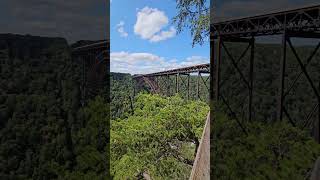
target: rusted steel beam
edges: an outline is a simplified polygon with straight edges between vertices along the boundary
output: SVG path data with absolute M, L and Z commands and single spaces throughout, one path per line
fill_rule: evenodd
M 176 93 L 179 93 L 179 74 L 180 73 L 176 74 Z
M 167 95 L 170 96 L 171 95 L 170 90 L 170 75 L 167 75 Z
M 86 99 L 97 95 L 99 89 L 103 88 L 107 83 L 109 78 L 107 74 L 109 70 L 107 65 L 107 61 L 109 61 L 109 52 L 110 44 L 108 40 L 103 40 L 93 43 L 77 47 L 71 49 L 73 58 L 79 60 L 82 65 L 82 71 L 81 94 L 81 101 L 82 107 L 85 103 Z
M 141 80 L 139 81 L 144 82 L 148 84 L 151 89 L 151 93 L 160 93 L 160 89 L 159 91 L 160 88 L 158 87 L 157 80 L 153 77 L 143 77 L 135 80 Z
M 319 93 L 310 76 L 302 62 L 296 51 L 291 42 L 290 38 L 288 38 L 289 47 L 290 47 L 296 58 L 296 59 L 298 62 L 300 66 L 300 67 L 308 81 L 312 88 L 314 92 L 317 97 L 318 103 L 320 103 L 320 97 Z
M 188 74 L 187 79 L 187 100 L 191 99 L 190 98 L 190 74 Z
M 199 80 L 201 73 L 199 70 L 197 78 L 197 99 L 201 98 L 200 97 L 200 93 L 199 92 L 200 88 L 199 84 Z
M 292 89 L 303 73 L 303 71 L 300 71 L 300 72 L 296 77 L 292 83 L 289 87 L 287 91 L 284 93 L 284 97 L 285 97 L 289 94 Z M 317 52 L 320 47 L 320 41 L 314 50 L 308 58 L 306 63 L 304 64 L 304 68 L 308 68 L 307 67 L 313 58 L 314 56 Z
M 133 79 L 132 83 L 133 89 L 133 97 L 137 96 L 136 95 L 136 91 L 137 85 L 136 81 L 135 83 Z
M 185 74 L 187 73 L 180 74 L 179 72 L 180 81 L 181 79 L 182 84 L 181 88 L 185 88 L 183 89 L 186 90 L 187 95 L 187 99 L 189 100 L 190 88 L 190 74 Z M 186 82 L 183 78 L 183 76 L 186 76 L 187 78 Z M 178 87 L 180 88 L 179 84 Z
M 165 79 L 162 77 L 157 77 L 159 78 L 159 82 L 160 92 L 162 95 L 166 95 L 165 94 L 167 90 L 166 89 Z
M 207 82 L 210 78 L 210 76 L 208 76 L 205 80 L 201 74 L 199 74 L 201 79 L 205 86 L 208 91 L 209 91 L 209 86 L 208 88 Z
M 238 124 L 245 134 L 247 134 L 247 132 L 240 120 L 237 113 L 233 110 L 231 106 L 228 102 L 226 98 L 221 94 L 221 87 L 232 77 L 228 75 L 225 79 L 221 80 L 220 76 L 221 66 L 221 61 L 222 47 L 226 53 L 228 58 L 231 62 L 231 66 L 227 66 L 227 74 L 231 74 L 233 70 L 234 71 L 238 72 L 242 81 L 245 83 L 245 87 L 247 87 L 243 89 L 248 91 L 248 96 L 244 96 L 244 98 L 239 102 L 242 102 L 240 106 L 236 109 L 242 109 L 242 120 L 244 119 L 246 114 L 247 114 L 246 118 L 248 118 L 250 122 L 252 118 L 253 107 L 252 109 L 253 89 L 253 79 L 254 57 L 254 50 L 255 37 L 248 38 L 228 37 L 219 36 L 218 41 L 218 56 L 215 62 L 215 71 L 216 75 L 215 79 L 216 83 L 215 85 L 216 91 L 216 101 L 222 100 L 222 103 L 225 104 L 232 117 L 236 120 Z M 244 50 L 236 60 L 226 46 L 225 42 L 249 43 Z M 240 62 L 245 56 L 249 52 L 250 61 L 247 63 L 249 66 L 249 72 L 248 74 L 249 78 L 246 78 L 239 65 Z M 247 111 L 244 111 L 244 103 L 248 97 L 248 104 Z M 236 94 L 238 93 L 240 92 L 236 92 Z
M 81 57 L 78 58 L 81 60 L 82 64 L 82 80 L 81 84 L 82 82 L 81 95 L 81 105 L 84 106 L 85 100 L 85 96 L 86 90 L 85 86 L 86 87 L 85 85 L 86 81 L 86 72 L 85 59 Z
M 176 83 L 177 93 L 179 93 L 179 78 L 180 74 L 178 73 L 176 76 L 177 80 L 176 78 Z
M 277 101 L 277 115 L 276 119 L 280 120 L 283 119 L 283 113 L 285 114 L 292 125 L 296 127 L 296 125 L 285 104 L 285 98 L 294 87 L 299 78 L 304 74 L 312 88 L 317 100 L 317 104 L 313 108 L 311 112 L 307 116 L 307 120 L 301 125 L 304 126 L 311 124 L 319 130 L 313 134 L 320 139 L 320 108 L 320 87 L 316 88 L 315 84 L 312 80 L 310 75 L 306 68 L 320 47 L 320 43 L 318 44 L 305 63 L 303 63 L 294 48 L 290 40 L 290 37 L 320 39 L 320 4 L 317 5 L 295 9 L 288 10 L 279 12 L 275 12 L 261 15 L 215 22 L 210 25 L 210 33 L 211 57 L 210 61 L 214 68 L 215 73 L 214 78 L 215 83 L 211 83 L 211 87 L 214 86 L 215 90 L 215 97 L 216 101 L 222 101 L 226 106 L 231 115 L 236 120 L 243 131 L 247 130 L 242 126 L 237 116 L 236 112 L 232 110 L 227 100 L 220 91 L 222 86 L 232 77 L 228 76 L 224 81 L 220 81 L 221 61 L 221 46 L 223 47 L 234 68 L 229 71 L 235 70 L 239 73 L 241 78 L 245 83 L 249 91 L 248 114 L 248 118 L 249 120 L 253 119 L 252 110 L 253 89 L 254 57 L 254 37 L 259 36 L 278 35 L 282 35 L 282 56 L 280 62 L 279 88 Z M 286 72 L 287 42 L 296 59 L 301 70 L 285 91 Z M 234 59 L 230 51 L 229 52 L 224 43 L 225 42 L 249 43 L 248 47 L 241 55 L 239 59 Z M 249 48 L 251 48 L 250 62 L 246 63 L 249 65 L 249 79 L 242 74 L 243 69 L 238 64 L 245 55 Z M 315 122 L 310 122 L 310 118 L 318 111 L 318 119 L 319 123 L 316 126 Z M 218 43 L 214 44 L 215 39 L 219 40 Z M 214 49 L 214 45 L 218 45 L 218 48 Z M 211 94 L 214 90 L 211 88 L 210 92 Z M 246 114 L 242 112 L 242 118 Z M 210 75 L 213 77 L 213 70 Z M 226 69 L 227 74 L 230 69 Z
M 208 72 L 210 72 L 210 65 L 208 62 L 207 64 L 203 64 L 192 66 L 181 68 L 175 69 L 164 71 L 153 73 L 148 74 L 144 74 L 134 75 L 133 78 L 138 78 L 142 76 L 160 76 L 167 75 L 184 74 L 188 74 L 200 71 L 201 70 Z
M 214 38 L 218 38 L 218 36 L 243 37 L 259 36 L 270 35 L 282 34 L 285 26 L 288 30 L 304 32 L 314 32 L 320 30 L 320 20 L 319 18 L 320 6 L 318 3 L 317 5 L 295 9 L 277 12 L 254 16 L 221 21 L 212 23 L 210 29 L 211 27 L 212 37 Z
M 219 36 L 218 41 L 217 59 L 215 65 L 215 101 L 217 102 L 219 101 L 220 91 L 220 74 L 221 68 L 220 70 L 221 60 L 221 52 L 222 48 L 221 43 L 221 39 Z
M 225 36 L 227 37 L 221 36 L 222 40 L 225 42 L 229 42 L 244 43 L 250 43 L 251 41 L 251 39 L 238 37 L 231 37 Z
M 255 40 L 253 36 L 250 42 L 251 50 L 250 59 L 250 63 L 249 80 L 250 85 L 249 90 L 249 99 L 248 116 L 248 120 L 251 121 L 252 119 L 252 107 L 253 91 L 253 79 L 254 75 L 253 77 L 254 65 L 254 48 Z
M 86 45 L 78 47 L 73 48 L 72 51 L 74 53 L 86 52 L 91 51 L 95 51 L 99 50 L 97 51 L 105 50 L 109 49 L 109 43 L 110 45 L 109 41 L 105 40 L 102 40 L 102 41 Z
M 310 123 L 310 120 L 311 118 L 318 108 L 320 108 L 319 104 L 317 103 L 312 109 L 306 116 L 304 119 L 304 122 L 302 127 L 303 129 L 307 127 L 311 124 L 313 123 Z
M 290 115 L 285 107 L 283 107 L 283 111 L 287 117 L 289 121 L 292 125 L 293 126 L 295 127 L 296 126 L 294 121 Z
M 232 56 L 231 54 L 223 42 L 222 41 L 222 45 L 224 49 L 227 54 L 233 65 L 240 75 L 242 79 L 245 83 L 248 88 L 250 88 L 249 82 L 248 82 L 244 76 L 244 75 L 241 70 L 238 66 L 235 60 Z
M 278 116 L 277 118 L 278 120 L 282 120 L 283 116 L 283 112 L 284 102 L 284 89 L 285 73 L 286 61 L 286 57 L 287 49 L 286 51 L 287 43 L 287 38 L 288 38 L 286 33 L 284 32 L 282 39 L 282 58 L 280 64 L 280 74 L 279 91 L 278 99 L 277 116 Z
M 201 71 L 197 71 L 200 72 L 202 74 L 210 74 L 210 71 L 206 71 L 200 70 Z
M 244 51 L 242 53 L 238 59 L 237 59 L 236 64 L 237 66 L 240 62 L 244 57 L 248 51 L 251 46 L 251 44 L 248 44 L 248 45 Z M 222 82 L 221 80 L 220 88 L 223 87 L 224 84 L 228 81 L 231 76 L 227 76 L 225 79 L 224 78 Z M 234 69 L 235 68 L 227 67 L 227 71 L 226 69 L 227 73 L 225 74 L 232 74 Z
M 227 109 L 228 109 L 230 113 L 232 118 L 234 118 L 241 129 L 247 136 L 248 134 L 246 129 L 239 119 L 237 115 L 232 109 L 230 106 L 230 105 L 226 99 L 225 99 L 223 95 L 220 95 L 220 97 L 222 101 L 227 107 Z
M 212 39 L 212 33 L 210 33 L 210 70 L 211 72 L 209 76 L 210 76 L 210 87 L 209 96 L 210 112 L 212 112 L 214 111 L 214 107 L 217 103 L 215 105 L 214 100 L 215 94 L 216 94 L 214 90 L 215 89 L 214 84 L 215 86 L 215 72 L 214 74 L 216 67 L 216 63 L 215 59 L 217 59 L 215 53 L 215 47 L 214 45 L 215 41 L 213 37 Z M 211 133 L 210 136 L 211 138 Z M 199 77 L 198 78 L 199 80 Z
M 318 122 L 317 126 L 318 124 L 317 129 L 317 135 L 316 133 L 318 140 L 319 145 L 320 143 L 320 106 L 318 106 L 318 120 L 317 124 Z M 320 92 L 320 81 L 319 79 L 319 83 L 318 88 Z M 319 16 L 320 18 L 320 14 L 319 12 Z

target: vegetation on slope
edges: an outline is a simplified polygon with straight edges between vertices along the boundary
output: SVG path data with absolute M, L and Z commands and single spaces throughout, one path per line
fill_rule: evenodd
M 138 95 L 134 105 L 134 114 L 124 119 L 119 119 L 111 121 L 111 173 L 114 179 L 133 179 L 141 177 L 143 173 L 147 173 L 154 179 L 185 179 L 189 177 L 191 170 L 196 148 L 199 144 L 206 117 L 209 110 L 208 105 L 200 101 L 186 101 L 177 96 L 164 98 L 158 95 L 142 94 Z
M 140 92 L 144 93 L 151 92 L 147 84 L 134 84 L 137 83 L 130 74 L 118 73 L 111 73 L 111 83 L 110 92 L 111 104 L 110 109 L 111 115 L 111 119 L 115 119 L 118 118 L 123 119 L 131 115 L 134 111 L 133 107 L 134 101 L 133 96 L 134 98 L 134 93 L 137 94 Z M 206 86 L 200 78 L 199 80 L 199 94 L 200 98 L 197 97 L 197 76 L 192 76 L 191 74 L 190 79 L 190 100 L 200 100 L 205 101 L 208 99 L 209 93 L 207 87 L 209 87 L 209 79 L 206 83 Z M 169 80 L 166 76 L 161 78 L 162 80 L 159 79 L 159 85 L 161 85 L 162 93 L 168 96 L 169 92 L 171 97 L 176 94 L 175 83 L 175 76 L 171 76 Z M 179 80 L 179 96 L 184 99 L 187 99 L 187 94 L 188 92 L 186 86 L 183 82 L 187 83 L 187 77 L 180 76 L 182 77 Z M 203 76 L 204 81 L 209 77 Z M 167 87 L 170 86 L 170 88 Z
M 70 48 L 64 38 L 52 38 L 6 34 L 0 34 L 0 179 L 73 179 L 78 179 L 83 176 L 93 179 L 105 177 L 107 171 L 106 167 L 108 160 L 106 156 L 107 151 L 106 144 L 108 140 L 106 123 L 109 111 L 103 99 L 99 97 L 83 109 L 80 105 L 80 93 L 79 88 L 81 77 L 81 65 L 72 60 Z
M 118 73 L 111 73 L 110 82 L 111 85 L 110 90 L 110 94 L 111 104 L 110 109 L 111 115 L 111 119 L 121 118 L 125 118 L 132 114 L 133 108 L 132 110 L 133 96 L 133 88 L 134 90 L 132 77 L 130 74 Z
M 298 128 L 294 127 L 285 121 L 268 124 L 258 122 L 246 123 L 246 127 L 249 131 L 248 136 L 243 133 L 235 121 L 224 116 L 218 115 L 213 124 L 214 130 L 214 134 L 211 145 L 212 159 L 212 167 L 214 179 L 262 179 L 289 179 L 296 180 L 305 179 L 312 168 L 315 161 L 320 155 L 320 145 L 313 140 L 308 133 Z

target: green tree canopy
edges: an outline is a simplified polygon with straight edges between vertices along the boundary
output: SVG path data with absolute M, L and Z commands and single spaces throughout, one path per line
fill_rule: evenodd
M 158 95 L 141 94 L 136 98 L 134 115 L 130 116 L 125 119 L 119 119 L 111 122 L 111 173 L 115 179 L 137 178 L 144 173 L 148 174 L 154 179 L 169 179 L 186 178 L 190 175 L 196 146 L 199 143 L 207 114 L 209 110 L 208 106 L 204 102 L 198 101 L 186 101 L 177 96 L 164 98 Z
M 234 120 L 228 119 L 224 116 L 218 115 L 213 125 L 215 128 L 211 146 L 211 150 L 215 153 L 211 155 L 212 161 L 212 167 L 214 179 L 254 179 L 258 180 L 267 179 L 305 179 L 308 173 L 312 168 L 315 161 L 320 154 L 320 146 L 306 132 L 299 129 L 284 121 L 271 124 L 267 124 L 259 122 L 247 123 L 246 126 L 250 131 L 248 137 L 243 133 Z
M 185 27 L 191 30 L 191 35 L 193 39 L 192 45 L 198 44 L 202 45 L 203 44 L 205 39 L 209 38 L 210 30 L 210 10 L 209 5 L 207 0 L 176 0 L 177 4 L 176 8 L 177 8 L 178 12 L 176 16 L 173 18 L 174 25 L 175 23 L 177 28 L 178 33 L 182 31 Z

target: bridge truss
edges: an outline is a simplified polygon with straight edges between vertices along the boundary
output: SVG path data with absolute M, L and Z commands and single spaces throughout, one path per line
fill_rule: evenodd
M 297 122 L 288 110 L 287 103 L 287 97 L 299 83 L 297 83 L 300 78 L 304 76 L 311 87 L 315 98 L 316 104 L 311 108 L 304 108 L 312 111 L 306 112 L 306 116 L 302 127 L 304 128 L 309 125 L 314 126 L 315 122 L 309 121 L 314 114 L 318 113 L 317 127 L 313 127 L 315 130 L 313 134 L 320 143 L 320 110 L 319 103 L 320 105 L 319 87 L 317 87 L 314 78 L 310 77 L 310 73 L 307 68 L 310 63 L 317 56 L 315 56 L 320 46 L 320 41 L 315 47 L 304 63 L 299 56 L 296 49 L 293 45 L 291 40 L 292 38 L 309 39 L 320 39 L 320 5 L 313 6 L 279 12 L 218 22 L 211 24 L 211 59 L 210 61 L 213 66 L 210 67 L 212 77 L 210 95 L 211 93 L 211 107 L 214 99 L 217 104 L 224 104 L 225 108 L 229 115 L 237 121 L 241 129 L 246 133 L 247 131 L 242 122 L 245 117 L 250 121 L 253 119 L 254 78 L 255 41 L 257 36 L 266 36 L 277 35 L 282 37 L 282 56 L 279 60 L 280 71 L 278 77 L 278 85 L 276 114 L 275 119 L 282 120 L 285 116 L 293 126 L 297 126 Z M 227 72 L 232 71 L 238 73 L 239 79 L 243 84 L 243 89 L 240 93 L 245 92 L 244 99 L 237 99 L 241 102 L 246 103 L 246 115 L 241 121 L 239 113 L 234 112 L 238 107 L 230 106 L 231 103 L 225 95 L 222 89 L 226 82 L 230 81 L 234 77 L 230 76 L 224 79 L 221 78 L 221 71 L 225 67 Z M 289 48 L 298 66 L 294 68 L 297 75 L 291 83 L 286 77 L 289 65 L 288 54 Z M 227 46 L 228 42 L 230 44 L 245 44 L 243 51 L 232 54 L 231 50 L 232 46 Z M 244 60 L 247 56 L 246 67 L 240 66 L 240 62 Z M 229 63 L 227 66 L 222 60 L 222 55 Z M 248 70 L 247 74 L 243 73 L 244 69 Z M 245 107 L 241 103 L 239 107 Z M 238 55 L 237 59 L 234 55 Z
M 73 48 L 72 51 L 73 58 L 77 59 L 82 65 L 82 69 L 81 88 L 80 86 L 81 92 L 81 103 L 83 106 L 87 99 L 88 98 L 93 97 L 99 93 L 103 89 L 109 86 L 107 85 L 108 79 L 107 73 L 109 72 L 109 53 L 110 45 L 109 41 L 104 41 L 97 42 L 85 45 L 78 47 Z
M 196 93 L 195 95 L 196 99 L 204 100 L 206 99 L 201 98 L 201 87 L 204 87 L 207 92 L 209 92 L 210 67 L 209 63 L 207 64 L 203 64 L 192 66 L 174 69 L 170 70 L 147 74 L 139 75 L 134 75 L 134 80 L 136 81 L 135 85 L 135 89 L 141 89 L 142 86 L 146 84 L 150 89 L 152 93 L 162 94 L 163 95 L 170 96 L 177 93 L 181 94 L 181 93 L 185 92 L 184 96 L 188 99 L 191 99 L 191 78 L 193 73 L 196 78 Z

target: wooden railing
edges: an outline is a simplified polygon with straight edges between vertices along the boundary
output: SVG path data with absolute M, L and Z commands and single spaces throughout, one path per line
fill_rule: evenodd
M 210 178 L 210 113 L 209 111 L 207 118 L 203 132 L 200 143 L 193 166 L 190 178 L 188 179 L 191 180 L 209 180 Z
M 311 173 L 311 175 L 310 180 L 319 180 L 320 178 L 320 156 L 316 161 L 314 165 L 314 167 Z

